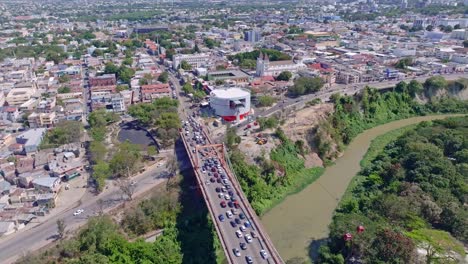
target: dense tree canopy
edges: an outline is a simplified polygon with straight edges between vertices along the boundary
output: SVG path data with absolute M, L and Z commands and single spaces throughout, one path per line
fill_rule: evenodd
M 324 83 L 324 81 L 319 77 L 315 77 L 311 78 L 307 77 L 299 77 L 294 81 L 294 85 L 288 89 L 289 94 L 292 96 L 298 96 L 313 93 L 318 91 L 323 87 Z
M 466 221 L 468 213 L 466 208 L 468 179 L 464 169 L 466 165 L 464 158 L 458 159 L 454 157 L 464 157 L 468 148 L 468 117 L 461 117 L 421 123 L 415 130 L 411 130 L 393 142 L 387 145 L 381 153 L 361 171 L 357 185 L 352 190 L 351 197 L 344 199 L 339 208 L 330 228 L 330 242 L 327 249 L 322 249 L 324 256 L 323 263 L 327 263 L 326 258 L 330 253 L 342 255 L 346 259 L 352 256 L 362 259 L 365 263 L 412 263 L 416 255 L 415 250 L 416 246 L 426 249 L 428 253 L 426 257 L 427 263 L 434 263 L 437 258 L 445 263 L 451 263 L 453 256 L 445 254 L 453 250 L 461 259 L 465 255 L 462 244 L 457 239 L 465 243 L 468 241 L 468 222 Z M 353 243 L 344 242 L 343 235 L 348 232 L 353 233 Z M 365 231 L 361 233 L 353 231 L 360 225 L 365 226 Z

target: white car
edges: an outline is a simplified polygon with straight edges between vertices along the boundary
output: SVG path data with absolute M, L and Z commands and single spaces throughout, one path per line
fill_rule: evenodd
M 218 196 L 220 198 L 224 198 L 224 193 L 219 193 Z
M 79 215 L 85 211 L 83 209 L 79 209 L 77 210 L 72 214 L 75 216 Z
M 227 210 L 226 215 L 229 219 L 233 217 L 233 215 L 229 210 L 228 212 Z
M 245 232 L 246 230 L 245 226 L 241 225 L 240 226 L 240 231 Z
M 224 196 L 225 200 L 229 200 L 232 198 L 227 194 L 225 195 Z
M 261 258 L 267 259 L 268 257 L 268 255 L 266 251 L 262 249 L 260 252 L 260 255 L 263 257 Z
M 236 230 L 236 235 L 238 238 L 242 238 L 243 236 L 242 232 L 238 230 Z
M 245 239 L 247 243 L 251 243 L 252 242 L 252 238 L 250 234 L 246 234 L 245 237 Z

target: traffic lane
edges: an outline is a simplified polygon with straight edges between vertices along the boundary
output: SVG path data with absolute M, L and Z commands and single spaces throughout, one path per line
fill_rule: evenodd
M 123 201 L 120 197 L 120 192 L 117 187 L 111 186 L 107 191 L 98 196 L 88 193 L 89 199 L 80 206 L 74 207 L 59 213 L 46 221 L 30 229 L 18 232 L 6 237 L 0 241 L 0 263 L 11 263 L 15 261 L 19 255 L 39 249 L 49 243 L 53 242 L 57 234 L 57 228 L 56 221 L 63 218 L 67 226 L 67 230 L 71 231 L 81 225 L 86 223 L 88 217 L 99 212 L 99 207 L 96 202 L 100 199 L 104 201 L 104 209 L 117 205 Z M 155 173 L 164 170 L 158 167 L 155 171 L 149 170 L 134 179 L 152 182 L 158 184 L 162 182 L 162 178 L 158 182 L 148 180 L 153 179 Z M 137 187 L 136 193 L 155 187 L 147 184 L 142 184 Z M 82 209 L 85 211 L 76 217 L 72 214 L 78 209 Z
M 225 243 L 228 247 L 229 254 L 230 254 L 236 258 L 241 258 L 244 262 L 246 256 L 251 256 L 255 263 L 269 263 L 261 257 L 260 252 L 263 249 L 258 238 L 252 238 L 252 242 L 248 244 L 244 237 L 252 231 L 252 227 L 246 228 L 242 238 L 238 238 L 235 232 L 240 229 L 238 224 L 236 228 L 231 226 L 230 221 L 232 221 L 239 216 L 235 215 L 230 219 L 226 216 L 227 211 L 232 209 L 228 206 L 222 208 L 220 204 L 223 201 L 228 202 L 223 198 L 219 198 L 218 194 L 215 189 L 217 187 L 225 186 L 217 182 L 211 183 L 209 179 L 208 172 L 204 173 L 200 169 L 199 171 L 200 175 L 203 175 L 203 185 L 206 191 L 208 197 L 212 205 L 213 211 L 217 218 L 213 221 L 218 221 L 220 227 L 226 240 Z M 248 214 L 244 210 L 245 206 L 242 202 L 238 211 L 244 213 L 248 218 Z M 241 257 L 235 257 L 233 253 L 234 248 L 238 249 L 241 253 Z M 247 244 L 247 249 L 243 250 L 239 247 L 242 242 Z M 225 222 L 220 222 L 218 216 L 222 214 L 225 218 Z M 242 224 L 249 220 L 254 227 L 254 223 L 248 219 L 241 220 Z M 225 169 L 223 168 L 224 173 L 226 173 Z M 198 152 L 197 155 L 201 158 Z

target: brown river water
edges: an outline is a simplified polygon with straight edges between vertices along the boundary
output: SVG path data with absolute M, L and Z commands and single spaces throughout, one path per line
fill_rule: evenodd
M 323 175 L 317 180 L 298 193 L 287 197 L 283 202 L 273 208 L 264 215 L 261 220 L 278 251 L 285 261 L 294 257 L 302 257 L 305 259 L 309 258 L 311 251 L 311 242 L 315 240 L 320 240 L 326 238 L 328 234 L 328 226 L 331 222 L 333 213 L 339 201 L 346 190 L 351 180 L 360 171 L 360 162 L 374 138 L 392 130 L 413 124 L 423 121 L 438 119 L 457 115 L 439 115 L 433 116 L 416 117 L 392 122 L 367 130 L 357 136 L 346 149 L 343 156 L 336 160 L 335 164 L 327 168 Z

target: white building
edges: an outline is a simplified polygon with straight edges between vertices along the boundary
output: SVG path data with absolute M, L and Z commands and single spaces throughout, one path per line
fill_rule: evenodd
M 402 57 L 415 56 L 416 54 L 416 49 L 406 49 L 400 48 L 402 49 L 395 49 L 393 50 L 393 54 L 398 57 Z
M 214 110 L 216 115 L 221 116 L 224 120 L 229 121 L 240 120 L 247 116 L 250 112 L 250 99 L 251 95 L 249 91 L 244 89 L 238 88 L 227 88 L 223 89 L 216 89 L 211 92 L 210 97 L 210 107 Z
M 260 55 L 257 59 L 256 71 L 256 75 L 260 77 L 265 76 L 278 76 L 281 72 L 286 71 L 293 73 L 295 73 L 302 68 L 305 68 L 305 65 L 302 63 L 296 63 L 292 60 L 278 61 L 270 61 L 268 55 L 263 55 L 260 51 Z
M 183 61 L 187 61 L 192 67 L 193 68 L 198 68 L 203 66 L 208 65 L 209 60 L 210 58 L 209 54 L 199 53 L 201 54 L 182 54 L 174 55 L 173 58 L 173 69 L 177 69 L 182 62 Z
M 468 30 L 466 29 L 456 29 L 458 30 L 453 30 L 451 34 L 451 38 L 455 39 L 464 40 L 468 40 Z

